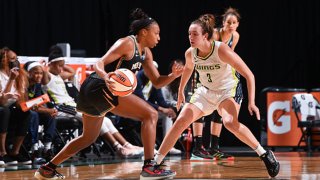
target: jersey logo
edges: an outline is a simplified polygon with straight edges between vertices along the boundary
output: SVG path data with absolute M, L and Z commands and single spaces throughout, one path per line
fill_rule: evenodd
M 132 71 L 139 70 L 140 70 L 142 65 L 141 62 L 136 62 L 136 63 L 132 65 L 131 69 Z
M 214 65 L 209 65 L 211 66 L 205 65 L 196 65 L 196 69 L 199 70 L 211 70 L 220 69 L 221 68 L 220 64 L 216 64 Z

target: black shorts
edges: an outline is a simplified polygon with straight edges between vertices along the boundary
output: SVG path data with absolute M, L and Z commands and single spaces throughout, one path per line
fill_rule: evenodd
M 88 115 L 95 116 L 103 116 L 109 111 L 118 105 L 118 97 L 113 95 L 112 94 L 107 87 L 104 80 L 99 77 L 96 73 L 91 73 L 85 80 L 82 84 L 80 90 L 77 103 L 77 111 L 81 112 Z

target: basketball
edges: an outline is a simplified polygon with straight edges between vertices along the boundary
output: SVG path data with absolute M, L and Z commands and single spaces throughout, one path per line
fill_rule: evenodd
M 114 82 L 114 87 L 111 91 L 115 96 L 119 96 L 121 97 L 130 95 L 135 89 L 137 85 L 137 80 L 135 75 L 131 70 L 123 68 L 121 68 L 114 71 L 116 73 L 114 74 L 110 77 L 110 80 Z

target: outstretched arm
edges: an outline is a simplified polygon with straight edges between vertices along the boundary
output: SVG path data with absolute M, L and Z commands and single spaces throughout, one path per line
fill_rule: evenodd
M 248 96 L 248 108 L 251 115 L 253 115 L 253 111 L 255 113 L 258 120 L 260 120 L 260 115 L 259 110 L 255 104 L 255 78 L 252 72 L 249 68 L 244 62 L 233 50 L 223 43 L 222 42 L 219 48 L 219 55 L 222 61 L 229 64 L 245 78 L 247 82 Z
M 157 69 L 157 68 L 154 67 L 153 62 L 153 57 L 151 52 L 149 48 L 146 48 L 146 57 L 145 61 L 142 65 L 146 75 L 150 80 L 155 88 L 159 89 L 160 88 L 167 85 L 173 81 L 175 79 L 181 75 L 183 70 L 183 66 L 175 62 L 175 63 L 172 68 L 172 73 L 171 73 L 168 75 L 160 75 Z
M 185 95 L 184 90 L 189 79 L 192 74 L 194 67 L 194 63 L 192 61 L 192 48 L 189 48 L 186 52 L 185 54 L 186 64 L 185 64 L 181 79 L 178 92 L 177 106 L 177 110 L 179 111 L 181 106 L 185 101 Z

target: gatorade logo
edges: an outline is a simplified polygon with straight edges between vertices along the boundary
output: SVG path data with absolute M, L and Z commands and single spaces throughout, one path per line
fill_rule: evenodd
M 271 132 L 275 134 L 283 134 L 288 133 L 291 129 L 290 109 L 290 101 L 273 101 L 269 106 L 267 116 L 268 114 L 268 127 Z

